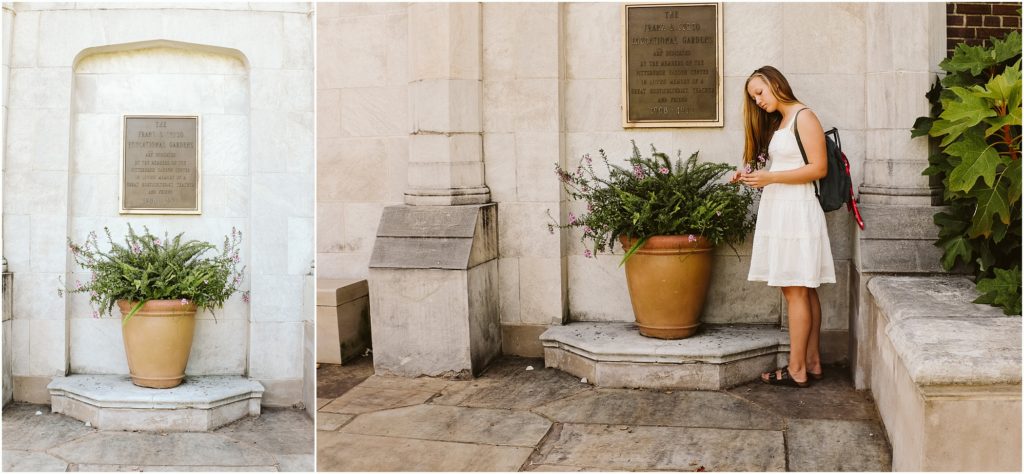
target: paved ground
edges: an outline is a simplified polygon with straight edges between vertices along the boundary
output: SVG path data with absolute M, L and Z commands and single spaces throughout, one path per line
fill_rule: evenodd
M 48 405 L 13 403 L 3 409 L 3 438 L 2 465 L 4 472 L 21 471 L 63 472 L 72 471 L 312 471 L 314 467 L 313 446 L 313 423 L 304 410 L 264 408 L 261 417 L 248 417 L 208 433 L 159 433 L 99 431 L 74 418 L 51 413 Z
M 410 379 L 373 376 L 372 359 L 364 358 L 342 366 L 322 364 L 318 371 L 317 461 L 319 471 L 628 471 L 651 470 L 696 471 L 891 471 L 891 450 L 869 394 L 855 391 L 843 367 L 825 367 L 826 379 L 806 389 L 772 387 L 755 382 L 725 391 L 682 391 L 631 389 L 598 389 L 556 369 L 545 369 L 542 359 L 502 358 L 475 380 L 455 381 L 426 378 Z

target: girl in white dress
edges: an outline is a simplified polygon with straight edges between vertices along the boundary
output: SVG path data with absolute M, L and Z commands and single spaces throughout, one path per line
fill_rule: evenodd
M 785 77 L 774 67 L 766 66 L 756 70 L 746 81 L 744 107 L 746 138 L 744 160 L 748 167 L 755 163 L 757 155 L 767 152 L 769 163 L 766 169 L 737 172 L 732 178 L 754 188 L 763 188 L 757 215 L 748 281 L 766 281 L 769 286 L 780 287 L 787 302 L 790 339 L 789 366 L 762 374 L 762 381 L 769 384 L 807 387 L 809 378 L 821 379 L 820 346 L 821 307 L 816 288 L 823 283 L 835 283 L 834 269 L 824 214 L 816 197 L 812 182 L 825 176 L 827 172 L 826 151 L 824 132 L 814 112 L 798 101 Z M 794 128 L 798 128 L 807 160 L 806 165 L 796 141 Z

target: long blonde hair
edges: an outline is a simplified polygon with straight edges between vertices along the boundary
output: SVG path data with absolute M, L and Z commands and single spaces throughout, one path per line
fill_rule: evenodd
M 744 87 L 745 144 L 743 158 L 745 164 L 751 164 L 759 153 L 767 151 L 768 144 L 773 134 L 778 128 L 782 119 L 782 112 L 769 113 L 760 108 L 747 92 L 747 88 L 751 79 L 757 77 L 767 83 L 772 93 L 779 102 L 787 104 L 798 102 L 786 78 L 775 68 L 771 66 L 764 66 L 754 71 L 745 82 Z

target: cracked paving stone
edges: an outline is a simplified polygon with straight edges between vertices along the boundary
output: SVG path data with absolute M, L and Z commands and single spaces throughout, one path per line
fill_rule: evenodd
M 389 389 L 359 386 L 354 388 L 342 396 L 321 408 L 321 412 L 356 415 L 375 411 L 422 404 L 434 396 L 437 392 L 405 389 Z
M 339 431 L 345 433 L 442 441 L 449 441 L 508 446 L 534 447 L 541 441 L 551 426 L 551 422 L 536 414 L 504 410 L 430 405 L 421 405 L 367 414 L 359 416 Z
M 592 391 L 548 404 L 534 411 L 559 422 L 568 423 L 591 423 L 660 426 L 697 427 L 742 429 L 784 430 L 784 419 L 750 402 L 722 392 L 706 391 L 674 391 L 670 393 L 659 391 L 639 391 L 627 389 L 597 389 Z
M 576 467 L 604 471 L 634 471 L 657 470 L 692 471 L 703 465 L 707 471 L 785 471 L 785 448 L 782 431 L 637 426 L 625 431 L 614 425 L 566 424 L 556 438 L 549 438 L 541 449 L 539 458 L 531 460 L 537 465 Z
M 319 471 L 452 471 L 460 472 L 473 471 L 517 471 L 530 456 L 534 448 L 499 446 L 479 444 L 383 437 L 326 431 L 318 432 L 317 467 Z

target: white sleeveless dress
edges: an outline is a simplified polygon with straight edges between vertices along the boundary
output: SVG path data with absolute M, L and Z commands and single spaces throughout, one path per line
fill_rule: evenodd
M 757 214 L 748 281 L 765 281 L 768 285 L 777 287 L 796 286 L 816 288 L 823 283 L 835 283 L 835 273 L 824 213 L 820 206 L 812 183 L 798 184 L 769 184 L 763 188 Z M 769 162 L 768 171 L 784 171 L 796 169 L 805 165 L 795 137 L 792 120 L 789 126 L 782 127 L 774 133 L 768 148 Z

